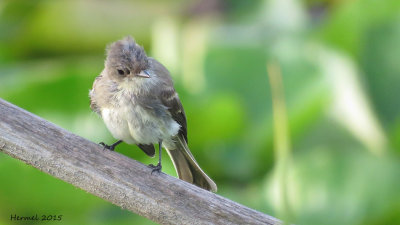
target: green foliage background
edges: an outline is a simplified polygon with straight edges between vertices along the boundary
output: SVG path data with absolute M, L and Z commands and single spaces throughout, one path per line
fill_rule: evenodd
M 349 1 L 313 0 L 304 1 L 286 0 L 261 0 L 251 1 L 227 0 L 185 1 L 181 0 L 91 1 L 10 0 L 0 2 L 0 97 L 94 142 L 104 141 L 110 143 L 114 141 L 99 117 L 90 111 L 88 93 L 94 79 L 103 69 L 105 45 L 130 34 L 146 49 L 148 55 L 158 59 L 170 69 L 187 114 L 189 145 L 201 166 L 218 183 L 218 194 L 270 215 L 289 220 L 295 224 L 400 224 L 400 87 L 400 0 L 357 0 Z M 10 215 L 63 215 L 62 222 L 46 222 L 53 224 L 154 224 L 150 221 L 121 209 L 4 154 L 0 154 L 0 224 L 30 224 L 19 221 L 10 221 Z M 272 61 L 278 63 L 282 72 L 291 144 L 290 162 L 286 188 L 278 185 L 276 175 L 279 151 L 275 146 L 271 94 L 266 65 Z M 157 160 L 146 157 L 137 147 L 123 144 L 116 151 L 146 164 L 153 163 Z M 176 177 L 171 161 L 165 158 L 163 171 Z M 288 204 L 284 208 L 279 197 L 283 189 L 287 190 Z

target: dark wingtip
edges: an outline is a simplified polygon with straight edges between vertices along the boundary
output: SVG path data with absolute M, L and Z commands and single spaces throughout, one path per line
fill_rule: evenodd
M 155 149 L 153 144 L 149 144 L 145 145 L 141 144 L 136 145 L 144 152 L 145 152 L 148 156 L 153 157 L 155 156 Z

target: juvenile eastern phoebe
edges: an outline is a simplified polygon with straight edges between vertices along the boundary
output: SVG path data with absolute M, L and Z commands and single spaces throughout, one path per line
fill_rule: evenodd
M 112 150 L 123 141 L 129 144 L 135 144 L 152 158 L 155 154 L 154 144 L 159 143 L 159 161 L 156 166 L 152 165 L 153 171 L 161 171 L 161 148 L 164 147 L 171 158 L 180 179 L 194 184 L 205 189 L 216 192 L 217 186 L 202 170 L 194 158 L 187 145 L 187 127 L 185 113 L 168 71 L 163 65 L 156 60 L 147 56 L 143 48 L 137 43 L 129 36 L 111 44 L 107 49 L 107 56 L 104 69 L 94 82 L 93 87 L 90 91 L 91 109 L 102 117 L 109 131 L 118 141 L 111 145 L 102 144 L 105 148 Z

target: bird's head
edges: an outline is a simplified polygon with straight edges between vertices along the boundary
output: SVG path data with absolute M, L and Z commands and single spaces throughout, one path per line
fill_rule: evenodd
M 107 57 L 105 63 L 106 70 L 111 79 L 117 80 L 121 80 L 130 79 L 128 80 L 151 78 L 148 71 L 149 67 L 149 64 L 147 56 L 143 48 L 139 45 L 129 36 L 115 42 L 109 45 L 107 49 Z

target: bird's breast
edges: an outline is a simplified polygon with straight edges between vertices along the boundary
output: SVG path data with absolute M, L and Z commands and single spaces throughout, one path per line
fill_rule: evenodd
M 131 144 L 144 144 L 159 143 L 157 141 L 169 139 L 177 134 L 180 127 L 178 123 L 171 118 L 171 116 L 158 116 L 155 110 L 151 108 L 142 106 L 143 105 L 136 102 L 134 97 L 126 98 L 123 96 L 118 96 L 121 98 L 114 98 L 116 102 L 110 107 L 102 110 L 102 117 L 107 127 L 116 139 L 120 139 Z

